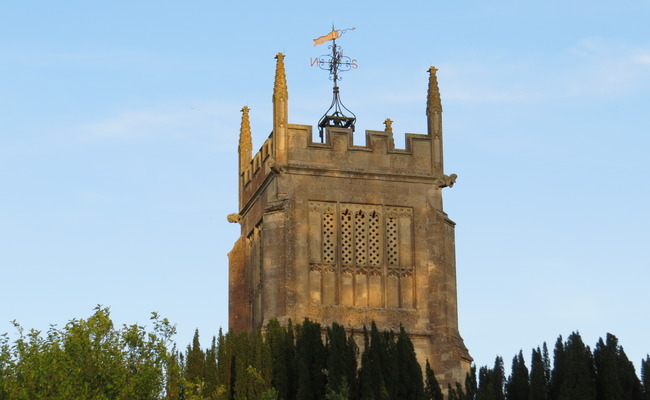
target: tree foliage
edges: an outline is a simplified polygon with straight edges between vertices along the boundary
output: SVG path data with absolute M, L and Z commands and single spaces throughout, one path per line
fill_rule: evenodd
M 115 399 L 158 399 L 167 397 L 167 378 L 173 367 L 173 355 L 168 349 L 175 328 L 165 319 L 160 319 L 156 313 L 152 314 L 153 330 L 148 332 L 143 326 L 133 325 L 117 329 L 113 326 L 108 308 L 98 306 L 88 319 L 71 320 L 62 329 L 52 325 L 45 334 L 36 330 L 25 331 L 19 324 L 15 323 L 19 336 L 11 346 L 6 335 L 1 343 L 0 362 L 0 399 L 23 400 L 56 399 L 88 399 L 92 400 Z
M 272 319 L 264 332 L 238 333 L 220 331 L 207 348 L 202 348 L 198 330 L 184 352 L 178 351 L 171 340 L 176 328 L 153 312 L 151 330 L 137 324 L 115 329 L 108 309 L 98 306 L 89 318 L 69 321 L 63 328 L 52 327 L 45 333 L 33 330 L 27 332 L 16 322 L 18 338 L 11 343 L 7 334 L 0 336 L 0 400 L 80 400 L 165 399 L 172 400 L 444 400 L 445 396 L 428 361 L 423 375 L 412 343 L 404 329 L 380 332 L 375 324 L 363 329 L 363 350 L 360 355 L 354 334 L 336 323 L 326 327 L 306 319 L 300 324 L 282 324 Z M 593 352 L 583 343 L 579 334 L 575 331 L 564 341 L 561 336 L 556 341 L 552 366 L 546 344 L 533 349 L 529 370 L 521 351 L 513 358 L 511 374 L 506 379 L 502 357 L 496 357 L 493 368 L 472 366 L 464 381 L 447 386 L 446 400 L 650 400 L 650 356 L 642 360 L 640 380 L 615 335 L 608 334 L 595 345 Z

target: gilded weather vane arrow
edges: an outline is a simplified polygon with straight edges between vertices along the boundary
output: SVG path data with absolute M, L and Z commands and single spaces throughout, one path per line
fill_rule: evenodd
M 356 116 L 341 103 L 339 92 L 338 81 L 341 79 L 338 74 L 345 71 L 356 68 L 356 60 L 353 60 L 348 57 L 343 55 L 341 47 L 336 45 L 336 39 L 348 31 L 357 29 L 353 27 L 342 30 L 337 30 L 333 28 L 329 34 L 313 39 L 315 47 L 328 41 L 332 41 L 328 48 L 332 50 L 332 54 L 323 55 L 318 58 L 317 63 L 320 68 L 324 70 L 328 70 L 330 74 L 330 78 L 333 82 L 333 99 L 329 108 L 318 123 L 321 142 L 324 140 L 324 129 L 327 127 L 339 127 L 352 129 L 353 132 Z M 343 112 L 344 110 L 352 116 L 346 116 Z

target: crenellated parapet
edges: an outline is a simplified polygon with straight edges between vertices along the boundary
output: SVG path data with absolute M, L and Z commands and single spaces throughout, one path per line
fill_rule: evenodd
M 365 132 L 365 145 L 354 145 L 353 134 L 350 129 L 334 128 L 327 129 L 323 143 L 312 141 L 312 127 L 303 125 L 290 125 L 287 133 L 289 146 L 287 166 L 291 166 L 345 172 L 364 171 L 365 174 L 373 173 L 421 176 L 433 176 L 430 139 L 427 135 L 417 134 L 406 134 L 404 149 L 395 148 L 392 130 L 379 131 L 369 130 Z

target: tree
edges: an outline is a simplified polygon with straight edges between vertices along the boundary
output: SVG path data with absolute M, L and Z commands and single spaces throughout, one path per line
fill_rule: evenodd
M 327 328 L 326 344 L 327 356 L 327 391 L 332 398 L 334 394 L 343 395 L 347 399 L 354 393 L 356 386 L 357 358 L 358 350 L 351 333 L 349 339 L 346 335 L 344 327 L 334 322 L 332 326 Z
M 524 360 L 522 351 L 520 350 L 519 354 L 513 358 L 512 365 L 512 371 L 506 383 L 506 396 L 508 400 L 528 400 L 530 389 L 529 372 Z
M 641 363 L 641 378 L 643 389 L 644 400 L 650 400 L 650 355 L 647 355 L 645 359 Z
M 205 387 L 204 388 L 204 395 L 211 399 L 215 398 L 218 385 L 217 356 L 217 350 L 216 339 L 213 335 L 210 348 L 206 350 L 205 355 L 204 380 Z
M 465 386 L 465 395 L 464 400 L 476 400 L 477 396 L 478 387 L 476 369 L 476 365 L 471 365 L 470 373 L 466 375 Z
M 320 324 L 305 319 L 302 325 L 296 326 L 296 340 L 295 363 L 297 382 L 297 400 L 322 400 L 325 394 L 326 378 L 324 372 L 326 365 L 326 357 L 325 348 L 321 336 L 321 328 Z
M 638 400 L 642 399 L 642 391 L 641 384 L 635 373 L 634 367 L 625 354 L 621 346 L 618 345 L 618 339 L 613 335 L 608 333 L 605 342 L 600 338 L 594 349 L 593 355 L 596 371 L 596 376 L 597 398 L 600 400 Z
M 0 348 L 0 396 L 12 400 L 53 399 L 155 399 L 166 398 L 171 391 L 169 385 L 173 354 L 167 348 L 176 329 L 165 319 L 161 319 L 156 313 L 152 314 L 153 331 L 147 331 L 143 326 L 133 325 L 115 329 L 111 320 L 109 309 L 97 306 L 93 315 L 86 319 L 72 319 L 61 330 L 52 325 L 44 337 L 40 331 L 32 330 L 26 334 L 21 326 L 15 323 L 19 336 L 11 346 L 5 335 Z
M 589 348 L 584 344 L 578 332 L 574 332 L 568 338 L 564 346 L 564 358 L 565 366 L 563 370 L 562 385 L 559 387 L 558 400 L 595 400 L 596 396 L 595 373 L 592 354 Z
M 390 364 L 398 365 L 398 380 L 395 389 L 395 396 L 392 398 L 407 400 L 421 400 L 424 396 L 424 389 L 422 371 L 416 357 L 414 347 L 404 328 L 400 326 L 400 331 L 395 345 L 396 351 L 396 361 Z
M 386 384 L 382 365 L 388 362 L 388 345 L 383 341 L 383 337 L 379 332 L 374 322 L 371 325 L 370 333 L 365 326 L 363 330 L 364 338 L 364 349 L 361 359 L 361 367 L 359 371 L 359 384 L 358 382 L 359 398 L 362 400 L 390 400 L 390 395 Z
M 499 355 L 495 359 L 494 369 L 490 369 L 486 367 L 481 367 L 479 370 L 479 381 L 476 399 L 478 400 L 504 400 L 505 398 L 504 392 L 505 374 L 503 364 L 503 360 Z
M 537 349 L 533 349 L 531 359 L 530 381 L 529 400 L 548 400 L 548 383 L 545 363 L 539 347 Z
M 190 392 L 202 396 L 205 379 L 206 357 L 200 345 L 199 332 L 196 328 L 193 338 L 192 344 L 187 346 L 185 356 L 185 364 L 184 377 L 187 384 L 191 387 Z
M 425 392 L 427 400 L 443 400 L 444 397 L 439 384 L 437 380 L 428 360 L 426 360 L 425 375 Z

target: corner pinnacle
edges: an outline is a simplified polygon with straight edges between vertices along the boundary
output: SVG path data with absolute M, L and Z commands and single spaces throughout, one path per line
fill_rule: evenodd
M 242 115 L 239 142 L 240 171 L 243 171 L 250 162 L 252 158 L 252 140 L 249 116 L 249 112 L 250 108 L 245 106 L 241 109 Z
M 428 69 L 429 75 L 430 73 L 427 101 L 427 114 L 434 112 L 442 112 L 442 108 L 440 95 L 437 78 L 436 74 L 437 68 L 432 66 Z
M 284 59 L 285 55 L 280 52 L 275 57 L 277 61 L 276 66 L 276 72 L 274 86 L 274 92 L 273 97 L 277 99 L 278 98 L 282 98 L 287 99 L 288 95 L 286 79 L 286 74 L 284 64 Z

